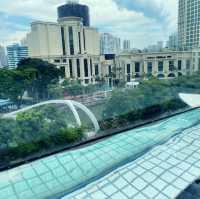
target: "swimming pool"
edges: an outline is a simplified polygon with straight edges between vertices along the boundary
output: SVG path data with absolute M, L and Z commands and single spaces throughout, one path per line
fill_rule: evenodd
M 147 152 L 149 150 L 156 146 L 161 145 L 174 136 L 181 133 L 186 129 L 191 128 L 200 123 L 200 109 L 197 109 L 190 112 L 184 113 L 142 128 L 134 129 L 111 137 L 89 146 L 77 150 L 64 152 L 44 158 L 22 166 L 6 171 L 0 173 L 0 199 L 8 198 L 12 199 L 17 198 L 43 198 L 58 198 L 79 189 L 88 184 L 102 177 L 121 166 L 136 159 Z

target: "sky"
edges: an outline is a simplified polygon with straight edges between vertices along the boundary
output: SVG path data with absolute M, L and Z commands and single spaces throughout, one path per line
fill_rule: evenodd
M 86 4 L 90 7 L 91 25 L 98 28 L 100 32 L 107 32 L 123 39 L 127 39 L 131 40 L 132 46 L 136 48 L 143 48 L 149 45 L 155 44 L 158 41 L 167 41 L 169 35 L 177 30 L 178 0 L 80 0 L 80 3 Z M 64 4 L 67 0 L 0 0 L 0 44 L 5 46 L 14 42 L 18 42 L 25 37 L 26 33 L 30 31 L 30 23 L 37 20 L 48 21 L 57 21 L 57 6 Z

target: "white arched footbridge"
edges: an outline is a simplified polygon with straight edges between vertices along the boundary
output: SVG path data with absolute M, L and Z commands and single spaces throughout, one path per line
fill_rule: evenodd
M 78 102 L 71 100 L 51 100 L 43 102 L 37 104 L 26 107 L 14 112 L 9 113 L 4 115 L 3 117 L 6 118 L 16 118 L 17 114 L 20 113 L 27 111 L 31 109 L 45 105 L 52 104 L 64 104 L 68 106 L 72 112 L 76 121 L 77 125 L 80 126 L 82 125 L 82 123 L 80 119 L 80 117 L 76 109 L 77 108 L 81 109 L 82 111 L 86 113 L 92 122 L 94 126 L 95 132 L 96 133 L 98 132 L 100 128 L 97 120 L 94 114 L 84 105 Z

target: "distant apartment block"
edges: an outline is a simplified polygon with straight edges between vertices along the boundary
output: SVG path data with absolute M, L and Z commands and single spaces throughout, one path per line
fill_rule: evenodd
M 10 69 L 15 68 L 16 68 L 19 62 L 23 59 L 27 58 L 28 56 L 28 47 L 26 46 L 22 46 L 18 44 L 15 44 L 7 46 L 7 50 L 8 62 L 8 66 Z
M 2 67 L 6 67 L 8 64 L 7 57 L 5 52 L 5 48 L 2 46 L 0 46 L 0 69 Z
M 128 51 L 131 50 L 131 41 L 129 40 L 124 40 L 123 43 L 123 49 L 124 51 Z
M 199 15 L 200 11 L 200 1 L 198 0 L 179 0 L 179 6 L 178 25 L 178 38 L 179 48 L 182 50 L 186 50 L 194 48 L 200 47 L 200 19 Z
M 164 47 L 163 41 L 158 41 L 156 44 L 150 45 L 146 48 L 145 47 L 145 51 L 150 52 L 159 52 L 163 50 L 163 45 Z
M 174 33 L 170 35 L 168 40 L 167 43 L 166 47 L 171 50 L 177 50 L 178 48 L 178 34 L 176 33 Z
M 100 43 L 101 53 L 102 55 L 107 54 L 119 54 L 121 50 L 121 42 L 120 38 L 115 37 L 111 34 L 109 33 L 102 33 L 101 36 Z

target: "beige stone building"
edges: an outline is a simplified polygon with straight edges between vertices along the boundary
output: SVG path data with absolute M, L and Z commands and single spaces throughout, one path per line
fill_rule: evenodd
M 127 82 L 138 80 L 145 77 L 152 76 L 162 79 L 173 78 L 184 75 L 191 75 L 195 73 L 200 70 L 200 49 L 189 51 L 175 51 L 163 52 L 141 53 L 123 53 L 115 57 L 115 59 L 110 59 L 106 60 L 106 58 L 102 63 L 102 69 L 103 75 L 107 80 L 110 84 L 117 79 L 117 80 L 121 80 Z
M 37 21 L 31 24 L 31 32 L 27 36 L 27 43 L 29 50 L 29 57 L 35 58 L 39 58 L 47 61 L 65 69 L 66 78 L 75 79 L 80 80 L 82 84 L 96 83 L 95 82 L 96 77 L 101 75 L 100 48 L 100 35 L 97 29 L 92 27 L 83 25 L 83 20 L 81 17 L 71 16 L 57 18 L 59 19 L 57 23 Z

